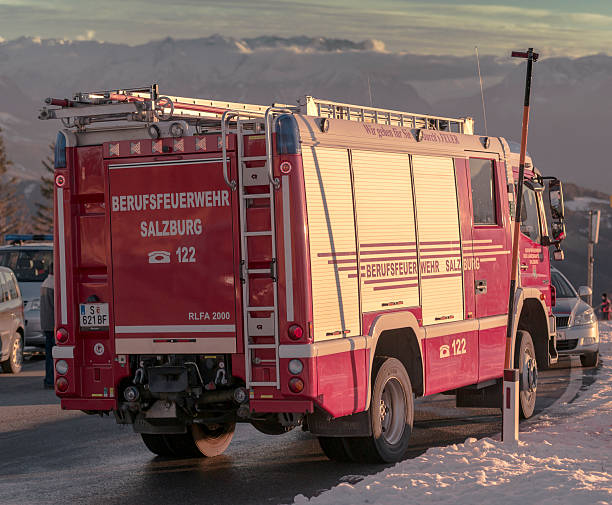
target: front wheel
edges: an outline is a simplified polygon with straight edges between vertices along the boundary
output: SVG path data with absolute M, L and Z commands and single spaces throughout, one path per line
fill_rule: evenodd
M 535 408 L 537 387 L 538 371 L 535 351 L 532 339 L 528 331 L 518 331 L 517 334 L 515 356 L 516 367 L 519 371 L 520 382 L 519 383 L 519 404 L 520 414 L 522 418 L 526 419 L 532 416 Z
M 371 437 L 355 437 L 346 439 L 348 451 L 353 459 L 364 462 L 389 463 L 401 461 L 406 455 L 412 431 L 414 416 L 414 405 L 413 394 L 410 379 L 402 363 L 393 357 L 378 361 L 378 365 L 372 390 L 371 402 L 369 410 L 372 433 Z
M 1 365 L 3 372 L 16 374 L 22 371 L 23 363 L 23 340 L 19 334 L 14 336 L 9 345 L 9 356 L 7 360 L 1 363 Z
M 580 355 L 580 360 L 583 367 L 596 367 L 598 363 L 599 355 L 599 351 L 596 351 L 596 352 L 584 354 L 585 355 Z

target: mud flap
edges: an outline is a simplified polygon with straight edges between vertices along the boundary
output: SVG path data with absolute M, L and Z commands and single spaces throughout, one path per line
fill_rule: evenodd
M 310 432 L 315 435 L 333 437 L 335 436 L 342 437 L 348 436 L 353 437 L 368 437 L 372 435 L 371 425 L 369 411 L 362 412 L 337 418 L 333 418 L 328 414 L 320 409 L 316 409 L 315 412 L 307 416 L 307 425 Z
M 548 364 L 549 366 L 557 363 L 558 361 L 558 352 L 556 346 L 556 335 L 552 335 L 549 339 L 548 360 Z

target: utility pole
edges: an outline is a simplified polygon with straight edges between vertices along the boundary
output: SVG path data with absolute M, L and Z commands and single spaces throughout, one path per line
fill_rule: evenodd
M 587 285 L 591 290 L 591 295 L 588 295 L 586 301 L 590 305 L 592 305 L 593 276 L 594 258 L 594 245 L 598 243 L 601 211 L 599 210 L 589 210 L 588 244 L 587 273 Z
M 519 380 L 519 370 L 515 369 L 513 355 L 513 345 L 514 301 L 517 285 L 520 281 L 518 274 L 518 249 L 520 229 L 522 200 L 529 115 L 533 61 L 537 61 L 539 55 L 529 48 L 527 52 L 512 52 L 512 57 L 523 58 L 527 60 L 525 88 L 520 152 L 519 161 L 519 172 L 517 186 L 516 206 L 514 220 L 510 289 L 508 304 L 508 312 L 504 369 L 502 423 L 502 441 L 515 444 L 518 440 Z

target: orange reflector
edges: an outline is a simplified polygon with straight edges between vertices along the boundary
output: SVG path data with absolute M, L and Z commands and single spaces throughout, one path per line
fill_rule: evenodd
M 56 381 L 56 387 L 58 392 L 64 392 L 68 390 L 68 386 L 69 386 L 67 379 L 63 377 L 59 377 Z
M 294 377 L 289 381 L 289 388 L 292 392 L 297 393 L 299 393 L 303 391 L 304 387 L 304 383 L 300 378 Z

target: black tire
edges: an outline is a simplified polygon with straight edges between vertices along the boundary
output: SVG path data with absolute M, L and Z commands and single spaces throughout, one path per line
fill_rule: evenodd
M 171 452 L 171 455 L 178 458 L 196 458 L 205 456 L 198 450 L 198 448 L 192 436 L 191 430 L 188 429 L 187 433 L 181 434 L 168 434 L 164 435 L 165 442 Z
M 4 373 L 9 373 L 16 374 L 21 372 L 23 365 L 23 338 L 18 334 L 11 339 L 9 346 L 9 358 L 0 364 Z
M 149 434 L 141 433 L 142 440 L 147 448 L 153 453 L 159 456 L 166 457 L 173 457 L 175 454 L 171 449 L 166 442 L 165 435 L 161 434 Z
M 324 437 L 320 436 L 318 439 L 321 448 L 326 456 L 331 460 L 339 462 L 348 462 L 353 459 L 347 450 L 346 442 L 343 437 Z
M 284 434 L 290 431 L 295 427 L 291 426 L 283 426 L 279 421 L 277 415 L 270 415 L 266 419 L 252 420 L 250 421 L 253 427 L 262 433 L 269 435 L 279 435 Z
M 346 439 L 348 454 L 356 461 L 371 463 L 392 463 L 400 461 L 405 458 L 411 437 L 414 417 L 414 399 L 410 379 L 402 363 L 394 358 L 379 358 L 375 364 L 374 370 L 375 376 L 372 387 L 372 393 L 369 411 L 372 431 L 372 437 L 352 437 Z
M 599 357 L 599 351 L 595 351 L 597 352 L 589 353 L 580 356 L 581 365 L 584 367 L 596 367 L 598 363 Z
M 527 419 L 533 415 L 536 401 L 538 372 L 535 350 L 531 336 L 528 331 L 518 331 L 517 335 L 515 351 L 515 366 L 519 371 L 519 411 L 521 418 Z

